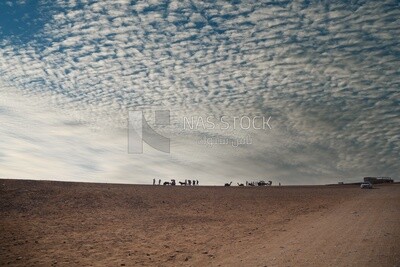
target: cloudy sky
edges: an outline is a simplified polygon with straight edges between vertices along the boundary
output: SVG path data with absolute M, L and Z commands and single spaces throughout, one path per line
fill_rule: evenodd
M 15 178 L 128 183 L 149 183 L 154 178 L 197 178 L 203 184 L 220 184 L 232 180 L 236 182 L 255 179 L 271 180 L 285 184 L 321 184 L 340 181 L 358 181 L 364 176 L 377 175 L 398 178 L 400 169 L 400 1 L 307 1 L 215 1 L 41 0 L 5 0 L 0 2 L 0 177 Z M 171 139 L 171 153 L 160 152 L 144 144 L 144 154 L 128 154 L 128 112 L 142 109 L 151 127 Z M 231 124 L 234 117 L 270 117 L 270 129 L 223 129 L 218 121 L 223 115 Z M 188 128 L 184 118 L 211 118 L 217 120 L 215 129 L 199 127 Z M 154 110 L 170 110 L 171 118 L 170 126 L 155 127 Z M 244 140 L 248 141 L 236 147 L 231 144 Z M 219 140 L 229 141 L 221 144 L 209 144 Z

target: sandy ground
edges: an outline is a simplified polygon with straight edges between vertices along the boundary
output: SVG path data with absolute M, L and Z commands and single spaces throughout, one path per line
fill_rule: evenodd
M 0 180 L 0 265 L 15 266 L 219 266 L 400 266 L 400 184 L 382 185 L 372 190 L 362 190 L 357 186 L 267 187 L 185 187 L 120 185 Z

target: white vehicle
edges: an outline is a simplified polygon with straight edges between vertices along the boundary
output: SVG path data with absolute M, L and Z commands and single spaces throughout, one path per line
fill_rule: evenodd
M 369 182 L 365 182 L 361 183 L 360 189 L 361 188 L 362 189 L 372 189 L 373 187 L 371 183 Z

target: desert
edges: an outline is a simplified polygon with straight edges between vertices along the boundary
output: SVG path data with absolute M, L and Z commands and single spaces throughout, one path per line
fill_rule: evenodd
M 380 185 L 371 190 L 363 190 L 355 185 L 313 186 L 228 187 L 218 186 L 163 186 L 81 183 L 46 181 L 13 180 L 1 179 L 0 184 L 0 237 L 1 241 L 0 266 L 400 266 L 400 184 Z

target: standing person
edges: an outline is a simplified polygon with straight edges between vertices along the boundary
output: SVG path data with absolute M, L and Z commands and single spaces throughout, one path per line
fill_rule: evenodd
M 194 186 L 196 185 L 196 181 L 194 179 L 192 182 L 193 187 Z
M 159 185 L 161 185 L 161 179 L 159 179 L 158 184 Z
M 191 180 L 189 178 L 188 183 L 188 185 L 191 186 Z
M 187 179 L 185 179 L 185 186 L 188 184 Z
M 196 179 L 196 184 L 199 185 L 199 181 L 197 180 Z
M 155 185 L 155 183 L 156 179 L 154 177 L 153 181 L 153 185 Z

